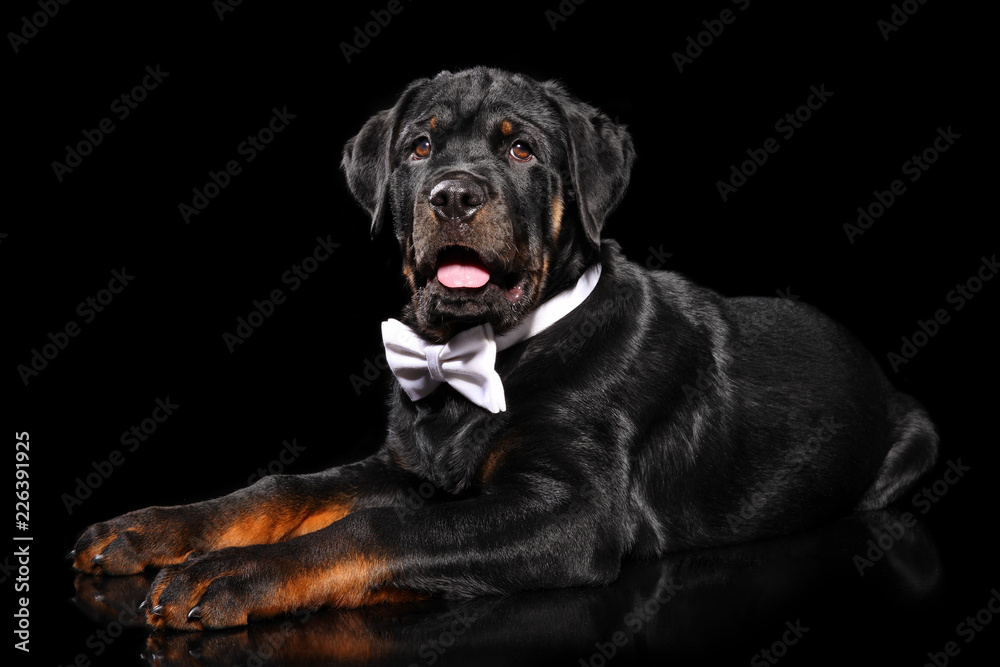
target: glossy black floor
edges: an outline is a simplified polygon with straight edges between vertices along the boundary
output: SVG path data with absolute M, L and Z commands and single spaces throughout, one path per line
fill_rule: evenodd
M 961 557 L 951 568 L 927 521 L 913 519 L 913 508 L 850 518 L 806 534 L 729 549 L 679 555 L 661 561 L 629 564 L 616 584 L 607 588 L 533 592 L 505 597 L 293 615 L 231 632 L 148 634 L 135 613 L 151 577 L 77 578 L 75 604 L 92 623 L 83 650 L 96 656 L 103 648 L 123 661 L 140 653 L 150 665 L 469 665 L 588 665 L 675 664 L 752 664 L 920 664 L 945 651 L 951 641 L 962 664 L 980 664 L 996 648 L 995 629 L 988 625 L 1000 609 L 1000 594 L 980 572 L 969 578 L 981 559 Z
M 993 665 L 1000 654 L 1000 569 L 997 565 L 997 312 L 1000 284 L 995 278 L 995 120 L 988 118 L 987 17 L 948 3 L 888 2 L 857 6 L 717 0 L 669 6 L 554 0 L 475 9 L 468 2 L 376 1 L 349 6 L 276 3 L 13 3 L 3 22 L 9 46 L 6 211 L 0 223 L 0 279 L 6 304 L 1 322 L 8 375 L 0 416 L 7 435 L 30 433 L 30 519 L 0 558 L 0 582 L 10 594 L 9 629 L 27 625 L 30 653 L 10 647 L 13 665 L 592 665 Z M 392 235 L 370 241 L 366 218 L 349 196 L 338 168 L 341 146 L 373 112 L 388 106 L 411 78 L 482 63 L 557 79 L 629 127 L 639 155 L 628 194 L 606 230 L 640 264 L 677 271 L 729 295 L 791 293 L 842 321 L 866 343 L 897 385 L 923 402 L 942 432 L 941 462 L 890 512 L 844 520 L 795 537 L 626 565 L 619 582 L 605 589 L 533 592 L 502 598 L 316 613 L 207 634 L 152 634 L 134 621 L 148 578 L 77 578 L 63 556 L 86 525 L 139 507 L 191 502 L 231 492 L 267 472 L 305 473 L 354 460 L 376 447 L 384 424 L 378 323 L 396 314 L 404 297 Z M 277 288 L 287 297 L 239 345 L 224 337 Z M 293 273 L 321 242 L 333 249 L 329 259 Z M 779 147 L 763 164 L 742 166 L 766 145 Z M 815 86 L 831 93 L 818 109 L 805 107 Z M 259 135 L 279 112 L 288 122 L 279 133 Z M 212 183 L 226 183 L 208 200 L 194 200 Z M 234 160 L 240 173 L 220 176 Z

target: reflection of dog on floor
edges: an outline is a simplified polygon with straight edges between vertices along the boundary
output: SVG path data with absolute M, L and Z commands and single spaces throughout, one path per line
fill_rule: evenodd
M 653 557 L 669 551 L 719 545 L 801 530 L 851 511 L 885 506 L 934 463 L 937 442 L 932 424 L 916 402 L 891 387 L 872 358 L 846 331 L 809 307 L 781 299 L 723 298 L 670 272 L 650 272 L 625 259 L 614 242 L 600 239 L 604 222 L 625 191 L 634 154 L 627 131 L 555 84 L 488 69 L 475 69 L 411 83 L 393 108 L 376 114 L 345 147 L 343 164 L 351 190 L 370 215 L 373 235 L 391 225 L 402 248 L 404 276 L 413 296 L 400 318 L 382 325 L 387 358 L 396 376 L 385 445 L 367 460 L 314 475 L 272 476 L 227 497 L 187 506 L 144 509 L 89 528 L 75 547 L 75 568 L 117 574 L 163 565 L 145 603 L 153 626 L 186 629 L 223 627 L 306 607 L 359 605 L 434 595 L 459 596 L 608 583 L 617 577 L 623 556 Z

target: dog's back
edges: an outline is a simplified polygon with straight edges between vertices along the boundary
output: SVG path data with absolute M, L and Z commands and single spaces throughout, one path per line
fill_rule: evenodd
M 857 509 L 880 509 L 898 498 L 910 484 L 932 467 L 936 459 L 938 438 L 933 425 L 923 408 L 913 399 L 894 388 L 870 353 L 843 327 L 811 306 L 788 299 L 737 298 L 725 300 L 730 314 L 740 325 L 740 339 L 735 349 L 744 357 L 733 361 L 736 373 L 743 363 L 754 367 L 743 386 L 757 402 L 785 401 L 801 413 L 812 411 L 836 421 L 837 427 L 828 427 L 829 442 L 851 438 L 856 444 L 821 449 L 851 452 L 851 457 L 844 457 L 844 476 L 834 479 L 840 486 L 852 479 L 866 488 Z M 813 434 L 792 431 L 789 437 L 807 441 Z
M 770 462 L 769 483 L 750 487 L 756 495 L 749 507 L 766 503 L 771 507 L 788 504 L 787 518 L 802 517 L 802 504 L 812 504 L 812 516 L 835 516 L 851 509 L 869 510 L 883 508 L 901 496 L 911 484 L 936 463 L 938 436 L 926 412 L 914 399 L 893 387 L 872 355 L 846 329 L 811 306 L 788 299 L 744 297 L 723 300 L 723 312 L 732 326 L 728 365 L 724 372 L 732 386 L 747 448 L 758 450 L 745 463 Z M 763 533 L 786 531 L 790 526 L 780 511 L 759 512 L 762 525 L 755 527 Z M 744 529 L 756 523 L 751 516 Z
M 915 400 L 893 388 L 871 353 L 846 329 L 813 307 L 788 298 L 725 298 L 674 273 L 646 270 L 605 253 L 604 262 L 616 265 L 606 272 L 608 280 L 629 284 L 650 305 L 635 309 L 641 315 L 614 328 L 629 332 L 647 368 L 661 368 L 661 391 L 671 399 L 663 403 L 650 392 L 637 392 L 626 401 L 633 410 L 653 415 L 635 462 L 657 461 L 669 480 L 635 493 L 654 509 L 649 516 L 651 542 L 637 544 L 638 552 L 704 547 L 796 532 L 856 510 L 878 509 L 892 502 L 935 463 L 938 438 L 928 416 Z M 619 359 L 618 367 L 631 367 L 628 359 Z M 641 344 L 635 337 L 645 330 Z

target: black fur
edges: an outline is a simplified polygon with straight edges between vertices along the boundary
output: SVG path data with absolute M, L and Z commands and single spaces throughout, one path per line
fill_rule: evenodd
M 86 572 L 127 573 L 165 564 L 146 601 L 151 625 L 185 629 L 234 626 L 254 618 L 322 604 L 356 606 L 407 594 L 457 596 L 609 583 L 618 576 L 622 559 L 721 545 L 799 531 L 853 511 L 884 507 L 935 462 L 937 436 L 921 406 L 892 387 L 872 358 L 849 333 L 811 307 L 782 299 L 724 298 L 671 272 L 651 272 L 624 258 L 616 242 L 600 239 L 606 219 L 625 192 L 634 153 L 627 131 L 591 106 L 575 100 L 558 84 L 481 68 L 413 82 L 393 109 L 376 114 L 344 148 L 343 166 L 351 190 L 371 217 L 371 232 L 377 235 L 391 213 L 412 298 L 401 319 L 430 340 L 443 341 L 465 328 L 488 321 L 498 333 L 511 329 L 548 298 L 571 286 L 594 261 L 603 266 L 599 284 L 584 303 L 550 328 L 500 353 L 496 365 L 505 388 L 507 411 L 494 414 L 471 403 L 446 384 L 415 403 L 396 385 L 389 400 L 390 420 L 384 448 L 366 460 L 313 476 L 272 476 L 224 498 L 182 507 L 143 509 L 91 527 L 77 542 L 74 566 Z M 489 271 L 489 282 L 479 287 L 444 286 L 435 271 L 457 252 Z
M 442 172 L 406 161 L 408 141 L 425 132 L 427 119 L 438 116 L 434 141 L 444 169 L 462 168 L 486 174 L 509 208 L 502 220 L 552 256 L 543 299 L 572 284 L 598 253 L 604 269 L 599 286 L 586 303 L 550 330 L 500 355 L 498 366 L 508 397 L 508 412 L 493 416 L 445 388 L 414 404 L 398 389 L 391 402 L 391 428 L 385 450 L 405 467 L 448 493 L 498 494 L 501 489 L 539 497 L 538 515 L 518 529 L 536 548 L 571 554 L 576 567 L 614 574 L 621 556 L 717 545 L 800 530 L 853 510 L 885 506 L 934 463 L 937 439 L 932 424 L 917 403 L 892 388 L 875 362 L 850 334 L 811 307 L 786 300 L 755 298 L 725 299 L 670 272 L 649 272 L 623 258 L 614 242 L 600 240 L 600 230 L 627 185 L 634 152 L 627 131 L 593 108 L 572 99 L 560 85 L 487 69 L 477 69 L 415 82 L 392 111 L 377 115 L 346 148 L 343 164 L 353 190 L 369 211 L 378 208 L 357 185 L 359 175 L 374 172 L 392 199 L 396 233 L 405 256 L 411 252 L 421 193 Z M 542 149 L 532 178 L 522 177 L 499 157 L 491 127 L 508 114 L 524 119 Z M 567 200 L 562 233 L 555 247 L 545 247 L 551 197 L 562 194 Z M 405 321 L 432 339 L 436 333 L 419 311 L 420 287 Z M 488 454 L 500 448 L 503 463 L 483 485 L 475 478 Z M 535 574 L 549 585 L 560 584 L 559 566 Z M 486 311 L 482 318 L 504 329 L 520 318 L 496 320 Z M 374 135 L 386 140 L 373 148 L 365 138 Z M 559 540 L 569 540 L 576 549 L 562 549 Z

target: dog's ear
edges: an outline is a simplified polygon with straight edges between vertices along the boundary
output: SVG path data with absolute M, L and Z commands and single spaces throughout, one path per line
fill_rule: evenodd
M 559 82 L 547 81 L 543 86 L 550 101 L 561 115 L 567 129 L 567 142 L 566 149 L 569 175 L 584 231 L 588 240 L 595 248 L 599 248 L 601 232 L 606 219 L 622 199 L 628 184 L 635 155 L 632 140 L 626 129 L 592 106 L 574 99 Z
M 415 94 L 427 80 L 421 79 L 411 83 L 391 109 L 381 111 L 367 121 L 358 134 L 346 142 L 343 152 L 341 166 L 345 173 L 350 190 L 359 203 L 371 216 L 371 234 L 373 238 L 379 233 L 389 212 L 388 185 L 393 169 L 393 145 L 398 135 L 403 115 Z

